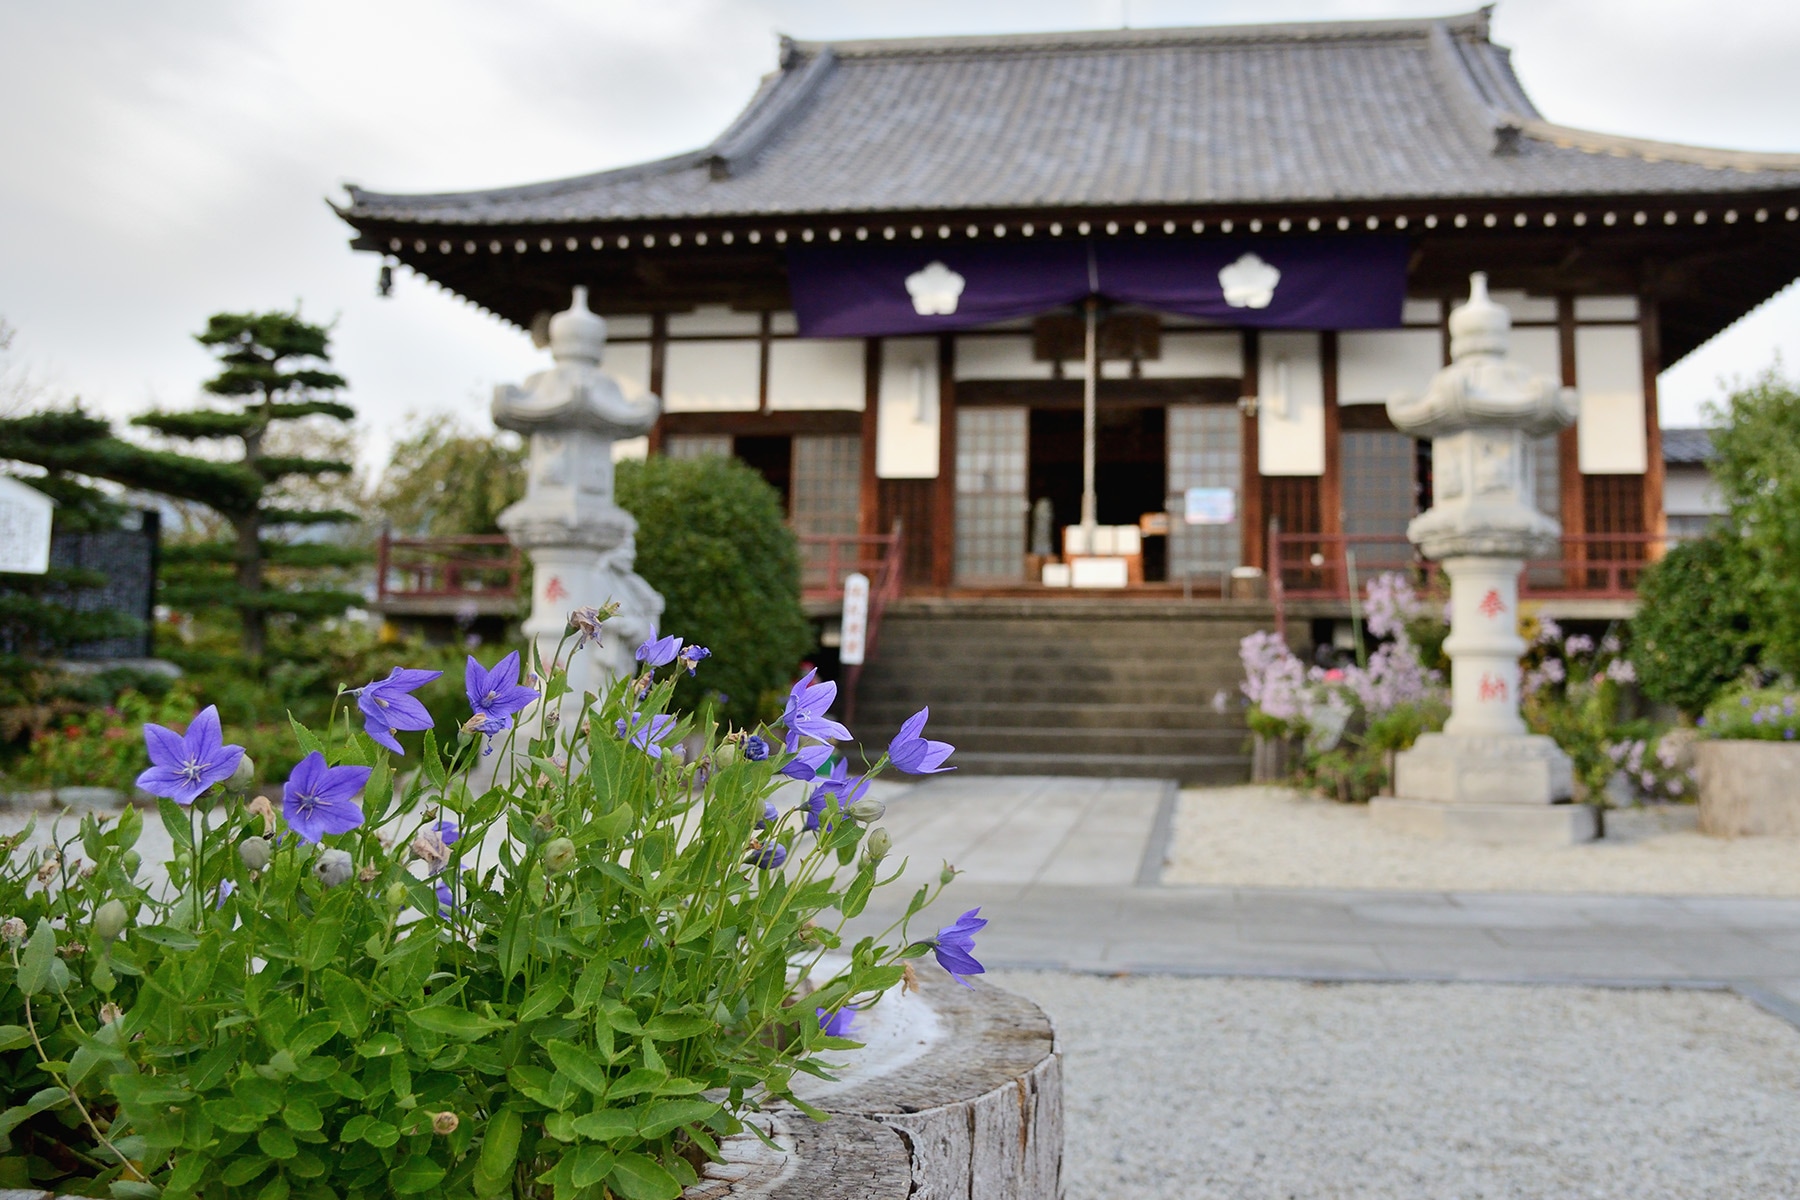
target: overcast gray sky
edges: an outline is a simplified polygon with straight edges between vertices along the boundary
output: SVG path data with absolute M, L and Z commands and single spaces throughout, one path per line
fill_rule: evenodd
M 803 0 L 491 0 L 185 0 L 0 1 L 0 314 L 19 331 L 11 358 L 57 389 L 113 414 L 193 401 L 210 361 L 190 337 L 212 311 L 302 304 L 308 317 L 335 322 L 336 359 L 369 428 L 372 454 L 408 411 L 452 410 L 483 421 L 490 387 L 543 365 L 525 336 L 403 272 L 392 300 L 375 298 L 376 259 L 347 249 L 348 230 L 325 205 L 348 180 L 382 190 L 455 190 L 550 179 L 661 156 L 705 143 L 731 119 L 775 62 L 777 32 L 810 39 L 1445 14 L 1449 0 L 914 0 L 904 3 Z M 1549 119 L 1611 132 L 1739 148 L 1800 151 L 1794 72 L 1800 57 L 1800 3 L 1780 0 L 1502 0 L 1493 27 Z M 1721 378 L 1756 373 L 1780 352 L 1800 365 L 1800 288 L 1792 287 L 1666 373 L 1661 394 L 1665 424 L 1693 424 Z

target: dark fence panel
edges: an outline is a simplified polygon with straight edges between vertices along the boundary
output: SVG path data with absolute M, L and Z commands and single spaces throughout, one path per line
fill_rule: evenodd
M 73 592 L 66 602 L 78 612 L 115 611 L 140 619 L 144 623 L 140 633 L 71 646 L 64 657 L 85 660 L 147 657 L 151 655 L 155 586 L 160 538 L 160 515 L 146 510 L 141 528 L 94 532 L 57 534 L 53 537 L 50 558 L 51 567 L 92 570 L 106 576 L 104 585 Z

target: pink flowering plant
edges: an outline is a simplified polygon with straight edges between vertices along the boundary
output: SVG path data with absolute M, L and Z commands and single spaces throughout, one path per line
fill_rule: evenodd
M 414 692 L 438 674 L 404 667 L 343 694 L 327 728 L 292 727 L 295 754 L 278 802 L 246 791 L 257 772 L 208 706 L 184 724 L 144 726 L 150 766 L 140 775 L 174 854 L 156 870 L 139 853 L 143 813 L 84 817 L 74 838 L 43 846 L 26 831 L 0 843 L 0 1185 L 115 1197 L 481 1197 L 673 1200 L 752 1111 L 782 1100 L 820 1117 L 792 1092 L 798 1076 L 828 1074 L 819 1054 L 852 1050 L 853 1014 L 875 1003 L 929 953 L 960 982 L 983 971 L 973 943 L 985 920 L 971 910 L 933 935 L 911 935 L 908 924 L 955 875 L 950 868 L 917 890 L 886 932 L 850 940 L 844 926 L 900 874 L 868 784 L 888 765 L 915 774 L 949 769 L 950 746 L 925 738 L 921 713 L 868 770 L 854 774 L 832 745 L 849 735 L 829 714 L 836 687 L 809 676 L 796 684 L 779 727 L 734 731 L 669 707 L 677 673 L 703 670 L 707 651 L 665 635 L 638 649 L 639 672 L 596 695 L 573 696 L 560 664 L 525 673 L 517 657 L 466 665 L 470 715 L 454 745 L 439 745 Z M 607 610 L 581 609 L 558 657 L 599 641 Z M 400 756 L 395 731 L 426 730 L 422 754 Z M 800 804 L 777 806 L 782 785 L 804 788 Z

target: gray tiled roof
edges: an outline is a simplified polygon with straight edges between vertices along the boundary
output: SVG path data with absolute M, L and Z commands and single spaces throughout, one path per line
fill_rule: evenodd
M 1664 427 L 1661 431 L 1662 456 L 1665 463 L 1674 464 L 1702 464 L 1711 460 L 1713 454 L 1711 429 L 1703 427 Z
M 1800 188 L 1800 155 L 1757 154 L 1683 147 L 1570 129 L 1544 121 L 1521 90 L 1505 49 L 1490 42 L 1485 12 L 1441 20 L 1410 20 L 819 43 L 783 41 L 782 69 L 767 78 L 743 114 L 710 147 L 656 162 L 532 186 L 440 195 L 382 195 L 353 187 L 349 217 L 451 223 L 520 223 L 961 209 L 996 209 L 1703 193 Z

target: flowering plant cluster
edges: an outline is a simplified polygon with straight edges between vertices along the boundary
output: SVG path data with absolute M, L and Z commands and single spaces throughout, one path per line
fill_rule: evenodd
M 1608 756 L 1637 795 L 1645 799 L 1668 802 L 1688 802 L 1697 798 L 1697 774 L 1681 735 L 1671 729 L 1658 736 L 1630 737 L 1607 746 Z
M 1705 737 L 1717 739 L 1769 740 L 1794 741 L 1800 738 L 1800 694 L 1791 687 L 1761 687 L 1739 686 L 1730 689 L 1711 704 L 1698 722 L 1700 733 Z
M 522 675 L 518 655 L 465 671 L 470 714 L 453 746 L 439 746 L 414 692 L 438 673 L 401 668 L 348 693 L 323 730 L 292 724 L 299 755 L 276 802 L 247 792 L 256 770 L 208 706 L 178 730 L 154 722 L 143 729 L 150 765 L 140 776 L 174 852 L 158 877 L 136 848 L 146 826 L 140 811 L 84 819 L 75 838 L 39 849 L 26 832 L 0 842 L 0 1184 L 125 1197 L 580 1197 L 673 1200 L 748 1110 L 792 1096 L 796 1073 L 823 1074 L 818 1052 L 850 1050 L 853 1014 L 912 976 L 911 960 L 930 954 L 957 979 L 981 973 L 973 937 L 986 922 L 973 910 L 932 936 L 910 936 L 907 923 L 955 876 L 951 868 L 917 890 L 886 932 L 849 941 L 844 926 L 899 874 L 868 783 L 885 765 L 912 772 L 944 770 L 950 747 L 924 738 L 922 712 L 869 771 L 854 777 L 829 744 L 849 734 L 827 715 L 836 687 L 808 677 L 795 686 L 779 728 L 734 732 L 669 708 L 676 673 L 701 667 L 707 650 L 654 636 L 637 654 L 644 670 L 595 696 L 572 697 L 560 666 Z M 596 640 L 608 611 L 577 612 L 578 646 Z M 396 732 L 425 729 L 423 753 L 396 761 Z M 802 803 L 780 811 L 777 789 L 794 778 L 814 785 Z
M 1528 647 L 1522 661 L 1522 715 L 1532 732 L 1551 737 L 1571 759 L 1579 797 L 1600 808 L 1607 804 L 1607 787 L 1630 754 L 1629 748 L 1615 752 L 1615 747 L 1652 736 L 1647 724 L 1622 719 L 1625 689 L 1637 679 L 1620 631 L 1609 629 L 1597 640 L 1586 633 L 1566 633 L 1556 621 L 1548 618 L 1526 619 L 1522 632 Z M 1626 780 L 1637 785 L 1629 772 Z

